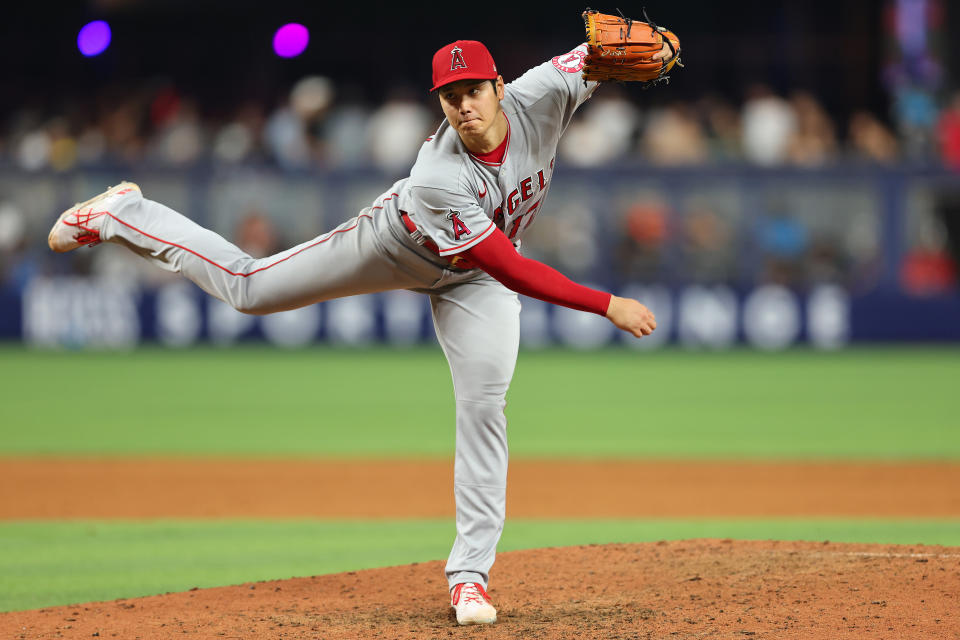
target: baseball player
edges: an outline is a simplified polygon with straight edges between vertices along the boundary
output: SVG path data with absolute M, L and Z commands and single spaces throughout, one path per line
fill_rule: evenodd
M 162 204 L 146 199 L 138 186 L 127 181 L 62 213 L 49 234 L 49 246 L 58 253 L 105 241 L 125 245 L 159 267 L 185 275 L 205 291 L 245 313 L 262 314 L 292 309 L 337 297 L 406 288 L 429 295 L 437 338 L 450 365 L 456 400 L 456 444 L 454 482 L 457 534 L 444 571 L 459 624 L 494 623 L 497 614 L 485 590 L 504 522 L 508 451 L 504 399 L 514 371 L 519 339 L 519 293 L 606 317 L 617 327 L 640 338 L 656 328 L 654 316 L 642 303 L 576 284 L 548 266 L 520 255 L 521 240 L 541 211 L 552 182 L 558 141 L 574 112 L 598 87 L 582 73 L 590 52 L 586 44 L 533 68 L 506 86 L 487 48 L 481 42 L 460 40 L 440 48 L 433 57 L 433 88 L 446 118 L 435 134 L 426 139 L 408 178 L 399 180 L 357 215 L 326 234 L 272 256 L 255 260 L 229 242 Z M 658 42 L 654 56 L 658 65 L 677 56 L 675 48 Z

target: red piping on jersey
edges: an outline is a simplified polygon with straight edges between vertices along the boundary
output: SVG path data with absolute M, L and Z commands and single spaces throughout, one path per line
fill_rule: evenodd
M 481 163 L 490 166 L 501 166 L 507 152 L 511 135 L 511 126 L 508 118 L 505 112 L 502 112 L 507 122 L 508 128 L 507 134 L 504 141 L 498 147 L 492 151 L 484 154 L 477 154 L 469 152 L 472 157 Z
M 371 207 L 371 210 L 382 209 L 384 209 L 383 208 L 382 204 L 386 202 L 394 197 L 398 197 L 398 193 L 391 193 L 391 196 L 385 198 L 382 202 L 381 206 L 379 206 Z
M 107 215 L 119 223 L 145 236 L 161 243 L 176 247 L 188 252 L 231 275 L 239 277 L 248 277 L 259 272 L 266 270 L 328 240 L 336 234 L 354 230 L 359 224 L 359 218 L 365 218 L 372 219 L 372 216 L 364 214 L 359 214 L 357 224 L 346 229 L 336 230 L 328 233 L 326 237 L 299 250 L 294 253 L 266 266 L 257 269 L 248 273 L 238 273 L 232 271 L 197 252 L 178 244 L 164 240 L 147 233 L 107 212 Z
M 460 245 L 455 246 L 448 249 L 444 249 L 439 251 L 439 255 L 443 255 L 452 251 L 459 249 L 468 245 L 474 242 L 485 234 L 494 226 L 493 220 L 480 234 L 474 238 Z

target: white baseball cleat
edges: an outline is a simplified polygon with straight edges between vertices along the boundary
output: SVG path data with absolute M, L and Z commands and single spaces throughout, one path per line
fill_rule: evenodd
M 457 620 L 460 625 L 481 624 L 491 624 L 495 622 L 497 613 L 482 585 L 478 583 L 469 582 L 455 585 L 451 592 L 451 605 L 456 611 Z
M 48 235 L 48 244 L 53 251 L 63 253 L 85 245 L 94 245 L 100 243 L 100 229 L 105 218 L 122 198 L 132 193 L 141 194 L 139 186 L 130 182 L 121 183 L 86 201 L 75 205 L 61 214 Z

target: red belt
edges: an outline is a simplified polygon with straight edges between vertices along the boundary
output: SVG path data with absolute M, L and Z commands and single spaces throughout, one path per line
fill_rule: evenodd
M 401 218 L 406 228 L 413 238 L 420 244 L 427 249 L 445 260 L 453 267 L 457 269 L 467 270 L 478 268 L 466 258 L 460 255 L 446 256 L 441 255 L 439 248 L 433 241 L 423 236 L 422 232 L 415 225 L 406 212 L 400 210 Z

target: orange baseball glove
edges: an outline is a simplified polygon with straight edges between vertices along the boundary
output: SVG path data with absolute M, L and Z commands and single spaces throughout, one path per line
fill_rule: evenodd
M 668 72 L 676 65 L 682 67 L 680 60 L 680 44 L 676 35 L 652 22 L 644 11 L 645 22 L 601 13 L 595 10 L 588 9 L 582 13 L 586 29 L 588 51 L 583 72 L 584 79 L 594 81 L 640 81 L 652 86 L 660 82 L 669 82 Z M 662 50 L 665 42 L 673 55 L 661 60 L 652 57 Z

